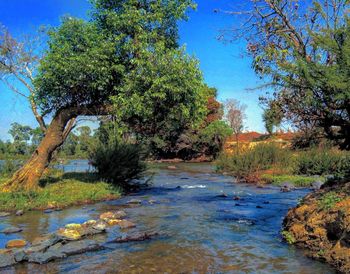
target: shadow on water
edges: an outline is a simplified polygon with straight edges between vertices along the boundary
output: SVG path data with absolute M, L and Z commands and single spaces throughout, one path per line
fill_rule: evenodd
M 75 273 L 242 273 L 335 273 L 327 265 L 311 260 L 304 256 L 303 252 L 287 245 L 281 240 L 280 233 L 282 220 L 288 209 L 297 204 L 298 199 L 307 194 L 309 190 L 299 190 L 289 193 L 281 193 L 278 188 L 270 187 L 261 189 L 256 187 L 232 183 L 233 179 L 213 173 L 212 167 L 208 164 L 176 164 L 177 170 L 168 170 L 165 164 L 151 167 L 155 173 L 152 186 L 118 200 L 80 207 L 75 207 L 46 215 L 40 212 L 30 212 L 20 217 L 5 218 L 1 220 L 0 230 L 9 225 L 21 226 L 24 230 L 20 234 L 8 235 L 0 235 L 0 248 L 3 248 L 8 239 L 22 237 L 30 241 L 38 235 L 53 231 L 68 223 L 77 223 L 97 218 L 100 213 L 112 210 L 125 209 L 129 219 L 137 224 L 135 231 L 156 231 L 165 236 L 150 241 L 109 245 L 107 250 L 70 257 L 44 265 L 24 264 L 8 269 L 7 273 L 47 273 L 66 272 Z M 142 203 L 138 205 L 127 204 L 132 199 L 138 199 Z M 112 230 L 110 238 L 121 234 L 119 230 Z M 75 174 L 67 174 L 68 178 L 74 178 Z

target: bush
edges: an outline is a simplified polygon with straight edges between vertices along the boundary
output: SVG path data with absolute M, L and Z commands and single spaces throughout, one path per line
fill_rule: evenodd
M 283 170 L 290 170 L 293 165 L 293 156 L 290 151 L 279 146 L 271 143 L 272 144 L 259 144 L 242 152 L 238 152 L 233 155 L 221 155 L 217 161 L 217 169 L 220 171 L 224 171 L 229 172 L 233 175 L 243 179 L 248 177 L 257 172 L 266 170 L 270 169 Z
M 2 163 L 0 163 L 0 175 L 4 177 L 9 177 L 13 174 L 23 165 L 23 161 L 13 160 L 6 160 Z
M 91 163 L 96 169 L 100 177 L 107 182 L 116 186 L 127 187 L 131 181 L 142 177 L 146 169 L 146 165 L 144 161 L 145 155 L 140 145 L 125 143 L 121 143 L 116 141 L 112 141 L 106 144 L 99 143 L 90 156 Z
M 350 173 L 350 153 L 332 150 L 311 149 L 311 150 L 300 153 L 298 159 L 295 172 L 298 174 L 307 175 L 333 175 L 337 177 L 349 177 Z
M 296 187 L 309 187 L 313 185 L 313 183 L 317 182 L 318 181 L 323 182 L 326 180 L 322 177 L 317 178 L 298 175 L 278 175 L 264 174 L 260 177 L 264 182 L 275 185 L 280 186 L 287 182 L 295 186 Z

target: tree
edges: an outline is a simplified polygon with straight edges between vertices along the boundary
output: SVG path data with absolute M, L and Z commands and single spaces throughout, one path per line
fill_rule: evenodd
M 24 126 L 17 123 L 12 123 L 10 128 L 9 133 L 12 136 L 13 140 L 14 153 L 17 155 L 23 155 L 27 154 L 28 150 L 28 143 L 31 138 L 31 134 L 32 130 L 29 126 Z
M 166 115 L 178 119 L 193 119 L 201 108 L 199 96 L 202 85 L 202 77 L 198 67 L 198 62 L 185 54 L 183 49 L 179 49 L 174 41 L 177 40 L 177 21 L 185 18 L 185 13 L 192 1 L 180 0 L 141 2 L 130 0 L 121 1 L 95 0 L 92 20 L 88 22 L 68 17 L 63 20 L 61 26 L 49 32 L 48 50 L 41 62 L 34 84 L 36 88 L 35 102 L 40 106 L 41 112 L 53 117 L 42 141 L 29 160 L 13 177 L 5 186 L 6 191 L 20 188 L 29 189 L 36 188 L 43 172 L 50 162 L 53 154 L 64 142 L 68 135 L 67 131 L 70 121 L 80 116 L 97 116 L 115 113 L 122 120 L 134 125 L 139 125 Z
M 265 124 L 265 127 L 268 133 L 271 135 L 273 134 L 275 128 L 280 126 L 282 122 L 283 116 L 283 112 L 279 105 L 274 102 L 275 101 L 270 101 L 268 106 L 264 110 L 263 116 L 263 120 Z
M 295 123 L 297 127 L 310 121 L 323 129 L 327 137 L 338 142 L 343 149 L 350 149 L 350 117 L 349 74 L 350 28 L 348 15 L 349 1 L 343 0 L 322 0 L 305 2 L 286 0 L 251 0 L 246 10 L 230 13 L 241 17 L 243 24 L 240 28 L 233 32 L 233 40 L 244 38 L 248 43 L 247 48 L 250 55 L 253 59 L 253 66 L 257 74 L 268 81 L 268 85 L 276 91 L 270 99 L 280 104 L 286 118 Z
M 244 124 L 246 105 L 242 104 L 237 100 L 233 99 L 229 99 L 224 103 L 225 113 L 225 118 L 227 121 L 232 130 L 236 140 L 237 146 L 238 144 L 239 136 L 242 132 L 244 128 Z

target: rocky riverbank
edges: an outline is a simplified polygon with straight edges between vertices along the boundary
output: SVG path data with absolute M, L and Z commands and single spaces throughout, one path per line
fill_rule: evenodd
M 305 197 L 296 208 L 290 209 L 284 220 L 284 230 L 282 233 L 284 237 L 289 243 L 305 249 L 310 257 L 329 263 L 342 273 L 350 273 L 350 182 L 345 183 L 331 184 L 330 183 L 325 185 L 318 191 L 310 194 Z

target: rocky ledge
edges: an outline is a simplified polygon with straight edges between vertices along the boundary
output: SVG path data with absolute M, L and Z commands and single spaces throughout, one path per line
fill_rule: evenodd
M 159 234 L 155 233 L 144 233 L 136 232 L 118 237 L 111 241 L 105 243 L 95 239 L 94 236 L 100 234 L 108 232 L 108 227 L 117 226 L 122 230 L 132 228 L 136 226 L 133 222 L 125 219 L 126 215 L 124 211 L 119 211 L 115 212 L 108 212 L 101 214 L 98 220 L 89 220 L 82 224 L 68 224 L 64 227 L 53 233 L 39 237 L 30 244 L 22 239 L 12 240 L 8 242 L 5 249 L 0 249 L 0 269 L 24 262 L 44 264 L 54 260 L 61 259 L 72 255 L 81 254 L 87 252 L 96 251 L 104 249 L 106 244 L 115 243 L 121 243 L 133 241 L 142 241 L 150 239 Z
M 345 183 L 328 183 L 319 190 L 306 196 L 297 207 L 290 210 L 285 218 L 283 223 L 284 229 L 282 233 L 287 242 L 302 248 L 306 249 L 306 254 L 316 259 L 327 262 L 343 273 L 350 273 L 350 182 Z

